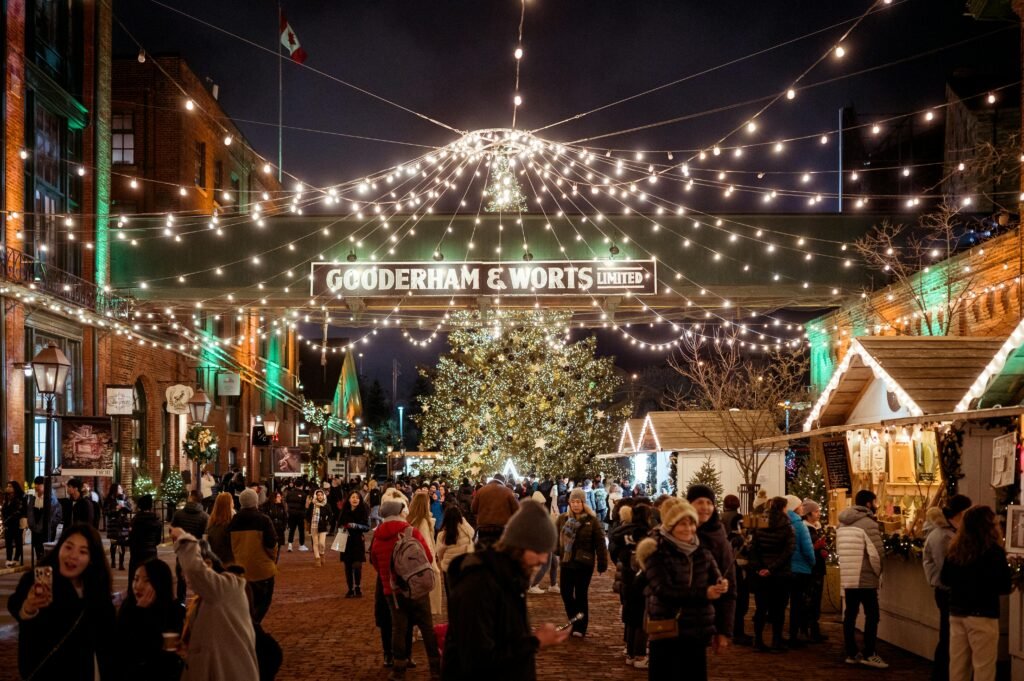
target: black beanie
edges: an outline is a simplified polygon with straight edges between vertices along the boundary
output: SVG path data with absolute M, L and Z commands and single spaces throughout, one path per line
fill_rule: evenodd
M 702 484 L 694 484 L 689 487 L 686 494 L 687 501 L 691 503 L 698 498 L 705 498 L 710 500 L 713 504 L 717 505 L 714 490 L 709 486 Z

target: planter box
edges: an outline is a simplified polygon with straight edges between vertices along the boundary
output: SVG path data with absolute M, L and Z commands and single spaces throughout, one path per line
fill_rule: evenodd
M 842 613 L 842 593 L 839 566 L 830 565 L 826 567 L 826 573 L 823 587 L 821 603 L 821 613 L 826 614 Z

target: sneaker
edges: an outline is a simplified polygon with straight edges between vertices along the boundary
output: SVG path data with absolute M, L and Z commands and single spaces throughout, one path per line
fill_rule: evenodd
M 543 589 L 538 586 L 533 586 L 528 589 L 527 593 L 532 594 L 543 594 L 547 592 Z
M 885 669 L 889 667 L 888 663 L 884 662 L 881 657 L 876 654 L 871 656 L 860 659 L 858 664 L 878 669 Z
M 625 661 L 626 666 L 633 666 L 637 658 L 635 658 L 630 656 L 626 656 Z
M 856 665 L 861 663 L 863 659 L 862 655 L 858 652 L 854 657 L 848 656 L 845 659 L 845 663 L 851 665 Z
M 298 550 L 301 552 L 307 552 L 310 550 L 307 546 L 303 545 L 301 546 L 300 546 Z
M 649 662 L 647 657 L 641 657 L 635 659 L 633 664 L 634 668 L 639 669 L 647 669 L 649 666 Z
M 558 585 L 552 585 L 547 589 L 547 593 L 558 594 L 560 593 L 560 589 L 559 589 Z
M 287 551 L 289 552 L 293 552 L 292 543 L 288 543 L 287 547 Z
M 580 638 L 584 638 L 585 636 L 586 635 L 582 632 L 578 631 L 573 631 L 572 633 L 572 637 Z

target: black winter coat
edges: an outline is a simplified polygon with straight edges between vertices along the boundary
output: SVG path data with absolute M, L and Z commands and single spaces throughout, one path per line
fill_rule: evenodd
M 19 528 L 21 518 L 27 518 L 26 497 L 23 493 L 20 497 L 12 495 L 4 502 L 2 508 L 3 523 L 8 533 L 13 535 Z
M 155 513 L 150 511 L 139 511 L 132 520 L 128 543 L 131 554 L 132 562 L 139 562 L 148 557 L 156 556 L 158 547 L 162 540 L 162 523 Z
M 530 579 L 520 564 L 506 553 L 490 549 L 457 557 L 451 564 L 447 573 L 450 585 L 448 627 L 443 658 L 442 680 L 450 681 L 532 681 L 536 678 L 535 657 L 540 644 L 532 633 L 526 607 L 526 592 Z
M 697 533 L 701 546 L 707 549 L 712 555 L 722 576 L 729 581 L 729 590 L 713 603 L 715 611 L 715 628 L 716 634 L 732 638 L 736 600 L 736 581 L 735 558 L 729 538 L 716 510 L 708 521 L 698 527 Z
M 559 557 L 563 568 L 590 570 L 592 572 L 596 563 L 598 572 L 602 573 L 608 568 L 608 553 L 603 528 L 599 520 L 589 513 L 583 513 L 578 519 L 580 523 L 570 553 L 564 545 L 562 531 L 572 514 L 568 512 L 561 515 L 557 521 L 557 529 L 559 537 L 558 546 Z
M 715 613 L 712 603 L 707 597 L 707 588 L 717 583 L 720 574 L 712 554 L 700 545 L 689 557 L 671 542 L 659 535 L 651 539 L 657 543 L 657 548 L 646 560 L 643 571 L 648 583 L 645 592 L 648 617 L 652 619 L 671 619 L 678 615 L 680 637 L 699 641 L 707 645 L 715 631 L 714 621 Z
M 369 513 L 365 503 L 361 504 L 353 510 L 350 504 L 346 502 L 341 510 L 338 523 L 340 528 L 344 528 L 348 534 L 345 551 L 341 555 L 341 560 L 347 563 L 357 563 L 365 561 L 366 553 L 364 539 L 364 533 L 369 530 Z
M 302 489 L 295 487 L 288 491 L 284 500 L 288 508 L 288 512 L 290 516 L 304 516 L 306 512 L 306 507 L 307 493 Z
M 131 600 L 122 606 L 117 619 L 115 640 L 118 648 L 117 678 L 127 681 L 142 679 L 149 681 L 179 681 L 181 674 L 182 663 L 175 653 L 163 651 L 163 632 L 181 633 L 185 614 L 184 608 L 177 604 L 170 604 L 165 607 L 152 606 L 148 608 L 140 608 Z
M 795 534 L 789 518 L 785 514 L 780 514 L 772 525 L 766 528 L 755 529 L 750 551 L 750 559 L 748 567 L 751 576 L 756 578 L 757 572 L 763 569 L 767 569 L 771 576 L 789 576 L 791 572 L 791 558 L 795 548 Z
M 278 544 L 282 546 L 285 542 L 285 537 L 288 521 L 288 508 L 283 504 L 275 504 L 272 502 L 267 502 L 260 510 L 271 519 L 278 538 Z
M 611 532 L 609 539 L 610 555 L 616 566 L 616 575 L 617 591 L 622 609 L 622 621 L 626 624 L 638 627 L 642 626 L 645 608 L 645 597 L 644 593 L 647 583 L 644 572 L 637 563 L 635 555 L 636 545 L 650 532 L 648 527 L 635 523 L 629 523 L 620 526 Z
M 175 512 L 172 518 L 171 526 L 181 528 L 196 538 L 200 538 L 205 534 L 209 518 L 208 514 L 203 510 L 201 504 L 194 502 L 189 502 L 181 509 Z
M 115 639 L 110 634 L 115 626 L 115 610 L 108 592 L 89 599 L 79 598 L 71 582 L 60 575 L 59 568 L 53 566 L 53 602 L 32 619 L 20 621 L 19 613 L 34 583 L 34 573 L 30 571 L 23 574 L 14 592 L 8 600 L 8 611 L 20 622 L 18 635 L 18 668 L 22 677 L 27 678 L 35 673 L 34 679 L 60 679 L 64 681 L 94 681 L 94 653 L 99 665 L 101 679 L 115 679 Z
M 940 575 L 941 582 L 949 589 L 949 610 L 951 615 L 961 617 L 973 616 L 999 619 L 1000 613 L 1000 596 L 1011 592 L 1011 574 L 1004 549 L 999 546 L 993 546 L 975 561 L 966 565 L 962 565 L 952 562 L 947 556 Z

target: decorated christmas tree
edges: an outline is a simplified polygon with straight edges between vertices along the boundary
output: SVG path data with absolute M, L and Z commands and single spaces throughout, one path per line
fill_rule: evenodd
M 185 486 L 181 472 L 172 470 L 167 472 L 165 479 L 160 485 L 159 490 L 158 497 L 174 505 L 185 500 L 188 496 L 188 490 Z
M 810 499 L 817 502 L 821 508 L 823 524 L 827 522 L 828 514 L 828 494 L 825 484 L 825 473 L 820 463 L 812 460 L 807 460 L 801 465 L 794 479 L 788 484 L 788 493 L 797 496 L 801 499 Z
M 694 474 L 687 483 L 687 488 L 699 484 L 705 485 L 712 489 L 719 500 L 723 498 L 724 492 L 724 487 L 721 481 L 721 475 L 715 466 L 710 456 L 706 457 L 701 466 Z M 685 493 L 686 489 L 681 491 Z
M 575 475 L 589 472 L 594 455 L 613 451 L 621 423 L 630 414 L 628 406 L 612 407 L 613 394 L 620 383 L 610 358 L 595 358 L 595 341 L 592 337 L 575 343 L 563 343 L 562 336 L 569 320 L 566 314 L 498 311 L 483 316 L 479 313 L 461 313 L 452 316 L 451 351 L 442 356 L 433 374 L 433 393 L 421 398 L 422 414 L 415 417 L 421 429 L 421 448 L 442 453 L 437 468 L 458 476 L 492 475 L 502 471 L 509 460 L 520 473 Z

